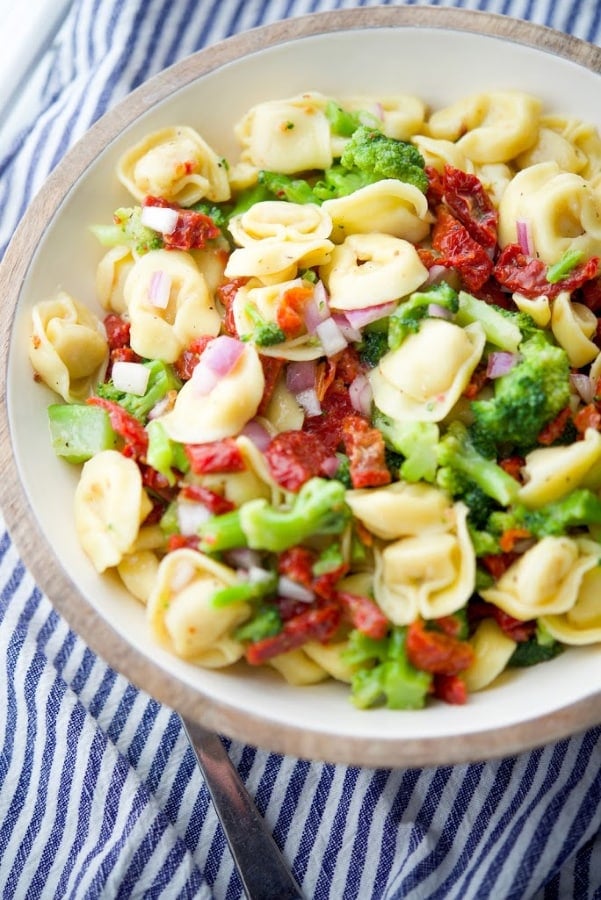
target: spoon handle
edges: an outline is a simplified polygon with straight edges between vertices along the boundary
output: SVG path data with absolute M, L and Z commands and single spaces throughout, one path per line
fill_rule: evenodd
M 278 848 L 231 761 L 219 736 L 195 722 L 182 719 L 185 732 L 195 752 L 198 764 L 206 783 L 244 887 L 248 900 L 303 900 L 303 895 L 282 857 Z

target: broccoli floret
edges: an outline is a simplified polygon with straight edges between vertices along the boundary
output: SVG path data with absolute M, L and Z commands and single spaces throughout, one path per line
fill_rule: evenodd
M 178 481 L 174 470 L 185 474 L 189 469 L 190 465 L 182 444 L 169 438 L 162 422 L 158 418 L 150 421 L 146 426 L 146 431 L 148 435 L 148 445 L 146 453 L 146 460 L 149 465 L 165 477 L 170 485 L 174 485 Z
M 318 202 L 348 195 L 365 186 L 381 179 L 377 178 L 372 179 L 364 173 L 359 170 L 348 169 L 339 164 L 331 167 L 323 172 L 323 177 L 316 181 L 313 187 L 313 191 Z
M 313 203 L 320 203 L 320 198 L 315 193 L 312 187 L 308 181 L 300 178 L 293 178 L 284 174 L 265 170 L 261 170 L 258 175 L 258 181 L 269 193 L 278 199 L 300 204 Z
M 518 643 L 507 664 L 512 667 L 526 667 L 539 664 L 554 658 L 563 652 L 565 648 L 560 642 L 556 641 L 539 621 L 536 628 L 535 636 L 529 640 Z
M 457 292 L 447 282 L 441 282 L 423 291 L 414 292 L 396 308 L 389 318 L 388 339 L 389 348 L 393 350 L 398 348 L 409 334 L 417 332 L 422 319 L 431 315 L 433 306 L 448 310 L 450 314 L 455 314 L 460 306 Z
M 383 706 L 393 709 L 420 709 L 425 705 L 432 681 L 431 674 L 417 669 L 410 663 L 405 649 L 406 639 L 406 628 L 394 627 L 388 637 L 378 640 L 370 638 L 355 629 L 350 633 L 348 645 L 343 654 L 343 660 L 355 669 L 351 682 L 352 700 L 357 707 L 363 709 L 376 706 Z
M 247 303 L 244 308 L 245 315 L 253 322 L 254 328 L 252 332 L 241 336 L 241 340 L 246 341 L 251 341 L 258 346 L 270 346 L 284 342 L 286 338 L 284 331 L 274 322 L 266 321 L 259 313 L 255 305 L 251 303 Z
M 565 535 L 571 529 L 601 524 L 601 499 L 593 491 L 583 488 L 579 488 L 562 498 L 548 503 L 541 509 L 529 509 L 521 504 L 515 504 L 507 511 L 494 513 L 490 519 L 489 525 L 492 532 L 499 536 L 505 532 L 517 528 L 524 529 L 536 538 Z
M 542 333 L 537 333 L 520 345 L 520 358 L 509 372 L 495 380 L 494 397 L 488 400 L 477 400 L 472 402 L 471 407 L 474 417 L 473 430 L 484 441 L 493 443 L 498 448 L 526 451 L 536 446 L 538 436 L 545 425 L 554 419 L 568 404 L 570 397 L 570 368 L 568 356 L 563 348 L 551 344 Z
M 211 218 L 215 225 L 223 231 L 227 227 L 231 213 L 229 204 L 217 204 L 204 201 L 201 201 L 189 207 L 195 211 L 201 213 Z
M 125 245 L 131 247 L 138 255 L 142 255 L 152 250 L 160 249 L 165 245 L 162 236 L 157 232 L 142 224 L 141 219 L 142 208 L 137 206 L 130 208 L 118 208 L 113 215 L 113 225 L 94 225 L 90 227 L 92 231 L 103 246 L 112 246 Z
M 179 391 L 182 384 L 175 374 L 171 366 L 157 359 L 143 362 L 150 372 L 147 388 L 143 396 L 121 391 L 110 381 L 97 384 L 95 391 L 97 396 L 117 403 L 138 420 L 145 422 L 147 416 L 151 409 L 171 390 Z
M 439 469 L 436 475 L 437 483 L 456 498 L 463 499 L 462 486 L 469 498 L 468 486 L 475 484 L 482 493 L 502 506 L 508 506 L 516 500 L 520 485 L 513 477 L 506 472 L 492 459 L 487 458 L 478 451 L 472 442 L 467 427 L 457 420 L 451 423 L 437 446 L 437 454 Z M 472 493 L 472 501 L 476 502 Z
M 355 111 L 349 111 L 344 109 L 333 100 L 328 100 L 325 110 L 325 114 L 329 121 L 332 133 L 344 137 L 350 137 L 359 126 L 364 125 L 368 125 L 371 127 L 378 127 L 379 121 L 377 117 L 365 110 Z
M 499 503 L 481 488 L 465 471 L 447 466 L 438 469 L 436 475 L 436 484 L 454 499 L 462 501 L 468 508 L 468 523 L 477 531 L 486 531 L 491 514 L 499 510 Z M 492 462 L 486 459 L 487 464 Z
M 458 310 L 455 320 L 458 325 L 465 326 L 477 321 L 482 325 L 488 342 L 497 348 L 509 352 L 516 352 L 523 340 L 528 339 L 536 332 L 540 332 L 532 318 L 525 313 L 509 311 L 495 305 L 487 303 L 466 292 L 460 291 L 458 302 Z
M 339 464 L 337 469 L 332 477 L 340 482 L 348 489 L 352 489 L 352 480 L 350 472 L 350 460 L 348 456 L 341 452 L 337 452 L 336 457 L 338 458 Z
M 234 635 L 235 639 L 243 642 L 247 641 L 254 643 L 265 638 L 278 634 L 282 629 L 282 621 L 279 612 L 275 606 L 264 605 L 259 607 L 254 615 L 246 622 L 236 630 Z
M 387 447 L 395 453 L 402 455 L 397 467 L 399 471 L 400 477 L 409 482 L 416 482 L 423 479 L 430 482 L 434 481 L 438 461 L 437 450 L 440 435 L 438 426 L 434 423 L 414 421 L 400 422 L 392 419 L 376 408 L 372 417 L 372 423 L 381 433 Z
M 389 350 L 387 331 L 363 330 L 361 342 L 356 345 L 359 355 L 360 361 L 366 366 L 370 368 L 375 368 L 381 359 Z
M 263 498 L 252 500 L 244 504 L 241 508 L 210 519 L 199 528 L 200 550 L 207 552 L 218 552 L 240 546 L 248 546 L 255 549 L 278 553 L 302 542 L 312 536 L 341 533 L 350 521 L 351 513 L 345 501 L 345 486 L 339 481 L 315 477 L 308 480 L 293 498 L 289 506 L 275 507 Z
M 340 161 L 342 167 L 350 171 L 360 171 L 368 184 L 383 179 L 396 179 L 412 184 L 424 193 L 428 190 L 428 178 L 425 172 L 425 162 L 419 150 L 415 145 L 389 137 L 379 130 L 365 125 L 360 125 L 353 133 L 343 151 Z

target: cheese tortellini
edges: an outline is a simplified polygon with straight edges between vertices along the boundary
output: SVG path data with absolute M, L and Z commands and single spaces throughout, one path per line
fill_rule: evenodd
M 230 191 L 225 160 L 219 156 L 193 128 L 186 126 L 165 128 L 148 135 L 124 153 L 120 159 L 117 168 L 117 176 L 136 200 L 141 201 L 147 196 L 158 196 L 182 206 L 190 206 L 204 198 L 216 202 L 230 199 Z
M 32 328 L 29 350 L 30 362 L 42 381 L 68 402 L 81 401 L 88 395 L 108 355 L 108 346 L 103 326 L 95 315 L 83 304 L 62 290 L 53 299 L 37 302 L 32 313 Z

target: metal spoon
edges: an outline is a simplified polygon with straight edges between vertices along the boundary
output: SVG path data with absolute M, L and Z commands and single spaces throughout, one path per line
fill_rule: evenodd
M 208 788 L 245 890 L 248 900 L 303 900 L 303 895 L 282 857 L 278 848 L 231 761 L 223 744 L 217 734 L 207 730 L 198 723 L 183 719 L 183 725 Z

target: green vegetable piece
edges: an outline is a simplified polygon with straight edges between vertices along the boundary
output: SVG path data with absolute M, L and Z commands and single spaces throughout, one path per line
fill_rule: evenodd
M 467 428 L 459 421 L 455 420 L 449 426 L 446 432 L 439 442 L 437 450 L 438 462 L 441 469 L 450 471 L 437 472 L 437 482 L 455 497 L 462 498 L 469 483 L 474 483 L 485 495 L 503 506 L 507 506 L 516 500 L 520 486 L 518 482 L 494 461 L 483 456 L 472 444 Z M 459 482 L 454 479 L 454 475 L 459 476 Z
M 502 309 L 477 298 L 461 290 L 459 294 L 459 305 L 455 323 L 463 327 L 478 321 L 482 326 L 488 342 L 500 349 L 509 352 L 516 352 L 523 339 L 523 335 L 519 325 L 518 313 L 508 315 Z M 520 314 L 524 320 L 524 325 L 528 319 L 534 328 L 534 322 L 525 314 Z
M 49 405 L 47 411 L 52 447 L 57 456 L 75 464 L 84 462 L 103 450 L 116 448 L 118 437 L 111 426 L 108 413 L 100 407 L 83 404 L 62 404 L 58 403 Z
M 261 170 L 258 175 L 258 182 L 269 194 L 275 196 L 277 199 L 300 204 L 313 203 L 319 203 L 319 198 L 317 197 L 308 181 L 300 178 L 293 178 L 284 174 L 265 170 Z
M 477 441 L 481 440 L 503 450 L 526 452 L 536 446 L 538 437 L 544 426 L 554 419 L 568 404 L 570 399 L 570 366 L 567 354 L 563 348 L 551 344 L 544 334 L 538 332 L 520 345 L 520 359 L 507 373 L 495 380 L 494 397 L 489 400 L 477 400 L 472 402 L 471 407 L 474 417 L 472 429 Z
M 313 478 L 307 481 L 293 498 L 290 506 L 278 508 L 269 504 L 264 498 L 248 501 L 239 509 L 210 519 L 199 528 L 200 550 L 207 552 L 216 552 L 242 546 L 278 553 L 315 535 L 338 534 L 343 531 L 350 519 L 351 513 L 345 502 L 345 488 L 339 481 Z
M 539 539 L 546 536 L 559 536 L 567 534 L 571 529 L 601 524 L 601 498 L 591 490 L 584 488 L 578 488 L 564 497 L 549 503 L 540 509 L 529 509 L 520 504 L 515 504 L 507 511 L 491 514 L 489 525 L 493 534 L 500 536 L 503 532 L 516 528 L 525 528 L 533 536 Z
M 275 573 L 266 573 L 267 577 L 254 581 L 241 581 L 237 584 L 231 585 L 221 589 L 214 594 L 211 599 L 211 605 L 217 608 L 224 607 L 234 603 L 253 601 L 275 593 L 277 585 L 277 577 Z
M 437 447 L 440 435 L 438 426 L 434 423 L 414 421 L 400 422 L 392 419 L 376 408 L 372 417 L 372 423 L 381 433 L 387 446 L 404 457 L 399 468 L 399 474 L 405 481 L 414 482 L 422 480 L 433 482 L 438 464 L 438 458 Z
M 361 342 L 357 344 L 357 348 L 361 362 L 370 368 L 375 368 L 382 357 L 389 351 L 387 327 L 390 319 L 386 318 L 386 329 L 381 331 L 363 329 Z
M 111 381 L 100 383 L 95 387 L 97 396 L 117 403 L 133 416 L 144 423 L 149 412 L 171 390 L 179 391 L 182 385 L 181 381 L 175 374 L 172 367 L 161 360 L 147 360 L 143 363 L 150 371 L 147 389 L 143 396 L 136 395 L 118 390 Z
M 253 643 L 279 633 L 282 629 L 282 622 L 281 617 L 277 609 L 273 606 L 264 605 L 259 607 L 256 613 L 252 618 L 237 629 L 234 634 L 235 639 L 243 642 L 247 641 Z
M 369 638 L 355 630 L 350 634 L 348 648 L 344 652 L 344 659 L 350 665 L 359 667 L 352 677 L 351 686 L 353 704 L 362 709 L 383 705 L 391 709 L 420 709 L 425 705 L 432 679 L 429 673 L 416 669 L 408 660 L 405 649 L 406 629 L 394 627 L 389 637 L 377 641 Z
M 556 641 L 549 643 L 540 643 L 535 637 L 534 639 L 518 643 L 508 662 L 508 666 L 513 667 L 527 667 L 551 660 L 563 652 L 564 648 L 562 644 Z
M 113 225 L 104 225 L 100 224 L 91 226 L 92 231 L 103 246 L 112 246 L 127 245 L 139 255 L 143 255 L 151 250 L 160 249 L 164 246 L 163 238 L 159 233 L 142 224 L 141 219 L 142 209 L 138 206 L 128 208 L 120 208 L 115 211 Z
M 166 537 L 180 533 L 180 528 L 178 516 L 178 504 L 174 501 L 167 506 L 161 517 L 159 524 L 162 531 Z
M 340 160 L 341 166 L 346 169 L 359 171 L 372 182 L 383 179 L 397 179 L 413 185 L 425 193 L 428 189 L 429 182 L 425 170 L 425 162 L 419 150 L 415 145 L 386 136 L 382 131 L 361 124 L 353 133 L 345 147 Z
M 547 269 L 546 279 L 550 284 L 554 284 L 560 281 L 569 274 L 575 267 L 581 263 L 584 258 L 583 251 L 575 249 L 567 249 L 558 261 Z
M 312 568 L 313 575 L 317 577 L 334 571 L 340 567 L 344 562 L 343 554 L 340 545 L 336 543 L 332 543 L 322 551 Z
M 413 292 L 407 299 L 401 302 L 389 318 L 388 339 L 389 349 L 396 350 L 410 334 L 418 331 L 423 318 L 430 316 L 430 309 L 432 305 L 448 310 L 451 314 L 455 314 L 460 306 L 457 292 L 446 282 L 442 282 L 424 291 Z
M 253 333 L 242 335 L 241 340 L 246 341 L 251 341 L 258 346 L 270 346 L 284 342 L 286 338 L 284 331 L 274 322 L 266 321 L 260 314 L 255 304 L 247 303 L 244 308 L 245 314 L 252 320 L 254 327 Z
M 182 445 L 170 439 L 160 419 L 151 420 L 145 427 L 149 438 L 146 457 L 149 465 L 165 477 L 171 487 L 178 481 L 173 469 L 185 473 L 189 468 L 189 463 Z

